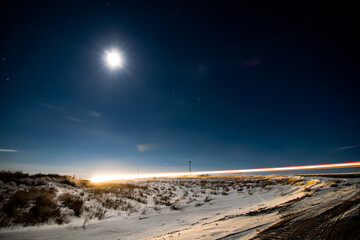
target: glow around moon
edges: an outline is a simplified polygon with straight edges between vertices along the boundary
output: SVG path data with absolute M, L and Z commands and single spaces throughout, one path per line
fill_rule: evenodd
M 123 58 L 122 54 L 115 50 L 111 50 L 113 51 L 107 51 L 106 54 L 105 59 L 108 66 L 112 69 L 119 68 L 123 67 Z

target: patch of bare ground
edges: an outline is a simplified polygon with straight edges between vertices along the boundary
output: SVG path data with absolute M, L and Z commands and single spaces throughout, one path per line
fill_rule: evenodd
M 284 211 L 293 204 L 302 200 L 307 197 L 311 196 L 311 194 L 307 194 L 307 195 L 290 200 L 284 203 L 273 207 L 267 208 L 261 208 L 257 210 L 248 212 L 249 213 L 247 213 L 243 215 L 250 216 L 254 216 L 263 214 L 267 214 L 275 212 L 279 212 L 279 213 Z
M 288 215 L 276 223 L 270 226 L 261 232 L 256 237 L 252 238 L 258 240 L 277 239 L 308 239 L 314 240 L 327 239 L 331 240 L 348 239 L 360 239 L 360 193 L 357 193 L 356 195 L 322 212 L 319 208 L 317 212 L 311 211 L 301 211 Z
M 280 213 L 288 210 L 289 207 L 295 203 L 300 201 L 306 198 L 307 197 L 311 197 L 311 194 L 307 194 L 303 196 L 293 199 L 281 204 L 277 205 L 273 207 L 268 207 L 262 208 L 242 214 L 236 215 L 226 216 L 223 218 L 219 219 L 215 221 L 214 222 L 226 220 L 237 217 L 256 216 L 270 214 L 276 212 Z M 219 238 L 216 240 L 229 240 L 242 239 L 245 235 L 249 233 L 249 232 L 258 231 L 265 228 L 266 227 L 272 223 L 266 223 L 260 224 L 250 228 L 237 232 L 232 233 Z

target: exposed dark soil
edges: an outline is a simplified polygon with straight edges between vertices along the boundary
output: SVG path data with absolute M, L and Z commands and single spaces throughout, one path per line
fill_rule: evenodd
M 269 227 L 257 235 L 254 239 L 259 239 L 263 240 L 272 239 L 306 239 L 313 240 L 328 239 L 332 240 L 351 239 L 360 239 L 360 193 L 322 212 L 320 208 L 317 213 L 310 211 L 298 212 L 287 216 L 275 224 Z
M 289 201 L 279 205 L 269 208 L 261 208 L 257 210 L 248 212 L 249 213 L 247 213 L 243 215 L 250 216 L 255 216 L 263 214 L 269 214 L 275 212 L 279 212 L 286 211 L 287 208 L 293 204 L 304 199 L 305 198 L 310 196 L 312 195 L 308 194 Z

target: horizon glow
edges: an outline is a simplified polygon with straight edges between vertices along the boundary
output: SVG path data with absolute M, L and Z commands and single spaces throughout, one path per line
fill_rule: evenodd
M 321 169 L 340 168 L 360 167 L 360 161 L 356 162 L 337 163 L 325 164 L 310 165 L 294 166 L 281 167 L 263 168 L 243 169 L 233 170 L 229 170 L 207 171 L 185 172 L 161 173 L 137 174 L 124 174 L 114 175 L 110 174 L 106 175 L 98 175 L 91 178 L 90 181 L 94 183 L 98 183 L 110 181 L 123 180 L 138 179 L 145 178 L 172 177 L 189 176 L 209 174 L 221 174 L 244 173 L 263 172 L 284 171 L 307 170 Z

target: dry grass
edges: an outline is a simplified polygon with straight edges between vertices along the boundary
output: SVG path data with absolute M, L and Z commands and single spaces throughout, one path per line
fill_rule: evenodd
M 118 183 L 91 184 L 87 181 L 78 179 L 68 176 L 62 176 L 54 174 L 41 174 L 31 175 L 20 172 L 12 172 L 0 171 L 0 179 L 7 185 L 0 193 L 0 210 L 4 213 L 0 217 L 0 226 L 9 226 L 14 224 L 27 225 L 49 222 L 64 223 L 68 222 L 70 216 L 82 217 L 86 219 L 98 218 L 103 219 L 108 212 L 123 213 L 131 214 L 135 212 L 139 212 L 144 215 L 154 211 L 159 212 L 164 208 L 174 210 L 180 210 L 186 206 L 195 206 L 199 207 L 211 201 L 212 194 L 220 197 L 235 193 L 246 194 L 250 195 L 258 190 L 267 191 L 277 184 L 287 184 L 292 185 L 301 183 L 305 180 L 299 177 L 295 178 L 274 176 L 239 176 L 196 178 L 192 177 L 161 179 L 142 181 L 126 181 Z M 56 189 L 61 189 L 62 194 L 56 197 Z M 54 186 L 51 191 L 49 186 Z
M 83 211 L 83 205 L 84 201 L 78 196 L 75 196 L 68 193 L 65 193 L 59 197 L 59 201 L 62 202 L 65 206 L 74 211 L 75 216 L 80 217 L 80 216 Z
M 311 179 L 311 180 L 307 182 L 306 186 L 309 186 L 315 184 L 319 182 L 317 179 Z
M 27 191 L 25 190 L 21 190 L 17 191 L 8 198 L 2 205 L 1 211 L 3 214 L 1 220 L 0 226 L 3 227 L 9 226 L 12 224 L 20 224 L 26 226 L 30 225 L 34 225 L 40 223 L 48 222 L 60 216 L 59 208 L 54 200 L 56 195 L 54 189 L 41 189 L 33 187 Z

